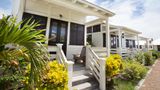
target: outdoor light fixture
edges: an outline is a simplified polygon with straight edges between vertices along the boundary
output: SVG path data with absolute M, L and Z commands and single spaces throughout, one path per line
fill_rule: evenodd
M 101 22 L 104 24 L 106 24 L 106 21 L 104 20 Z
M 64 15 L 60 14 L 59 17 L 62 18 L 63 16 Z

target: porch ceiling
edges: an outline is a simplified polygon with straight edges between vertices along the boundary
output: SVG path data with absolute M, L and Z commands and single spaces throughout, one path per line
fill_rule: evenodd
M 81 13 L 86 15 L 87 16 L 96 16 L 100 18 L 105 18 L 115 15 L 113 12 L 107 10 L 93 4 L 88 2 L 85 0 L 44 0 L 42 1 L 46 1 L 46 2 L 60 6 L 64 8 L 67 8 L 71 10 L 74 10 Z

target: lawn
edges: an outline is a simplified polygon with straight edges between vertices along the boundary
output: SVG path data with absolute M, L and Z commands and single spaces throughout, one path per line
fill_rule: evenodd
M 114 80 L 115 84 L 115 88 L 114 86 L 115 90 L 134 90 L 136 85 L 137 84 L 133 82 L 120 79 L 116 79 Z

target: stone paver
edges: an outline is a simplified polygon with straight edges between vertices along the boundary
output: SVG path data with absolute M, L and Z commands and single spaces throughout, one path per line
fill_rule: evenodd
M 149 73 L 144 82 L 140 88 L 139 90 L 160 90 L 160 60 L 158 60 L 152 68 L 151 72 Z

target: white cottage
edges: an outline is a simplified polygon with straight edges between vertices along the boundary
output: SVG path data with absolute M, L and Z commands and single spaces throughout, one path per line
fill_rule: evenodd
M 32 20 L 35 20 L 39 22 L 42 26 L 36 28 L 39 29 L 45 29 L 45 32 L 43 32 L 47 38 L 46 44 L 48 44 L 48 50 L 52 56 L 57 55 L 58 60 L 66 66 L 68 70 L 69 80 L 68 85 L 70 90 L 73 89 L 73 85 L 75 81 L 76 81 L 78 77 L 73 77 L 72 72 L 73 74 L 73 65 L 72 67 L 73 62 L 67 60 L 72 59 L 73 59 L 73 54 L 80 54 L 80 53 L 82 49 L 86 44 L 86 39 L 87 33 L 86 26 L 87 20 L 85 19 L 89 16 L 94 16 L 98 18 L 101 22 L 105 22 L 106 27 L 104 31 L 106 32 L 106 39 L 107 47 L 106 52 L 110 54 L 109 33 L 108 22 L 108 18 L 114 15 L 114 13 L 110 11 L 93 4 L 88 2 L 85 0 L 13 0 L 13 2 L 12 15 L 17 17 L 18 21 L 31 18 L 32 16 Z M 105 90 L 105 65 L 102 65 L 95 63 L 91 64 L 89 60 L 94 60 L 96 56 L 97 57 L 91 49 L 92 48 L 88 48 L 86 54 L 86 68 L 92 71 L 93 75 L 97 80 L 99 84 L 99 86 L 101 90 Z M 79 84 L 77 84 L 77 88 L 75 84 L 74 87 L 76 89 L 82 88 L 86 88 L 81 86 L 78 87 Z M 56 45 L 57 43 L 61 43 L 62 44 L 58 44 L 58 49 Z M 95 66 L 94 64 L 98 65 L 97 66 L 98 67 L 94 68 Z M 96 69 L 100 70 L 97 73 Z M 97 58 L 95 59 L 99 60 L 101 59 Z M 104 63 L 103 61 L 101 62 L 100 60 L 100 63 Z M 83 79 L 79 79 L 82 80 L 83 82 Z
M 110 53 L 113 54 L 117 53 L 121 55 L 123 56 L 121 57 L 125 57 L 134 52 L 138 50 L 139 42 L 139 38 L 138 38 L 139 36 L 138 35 L 142 33 L 135 30 L 122 26 L 111 25 L 109 26 L 110 28 Z M 97 20 L 87 23 L 87 42 L 93 46 L 94 47 L 106 47 L 107 43 L 106 45 L 106 35 L 105 31 L 106 27 L 105 22 L 100 21 L 102 20 L 97 19 Z
M 148 50 L 153 50 L 154 46 L 153 43 L 153 39 L 141 36 L 139 36 L 139 50 L 145 52 L 150 51 Z

